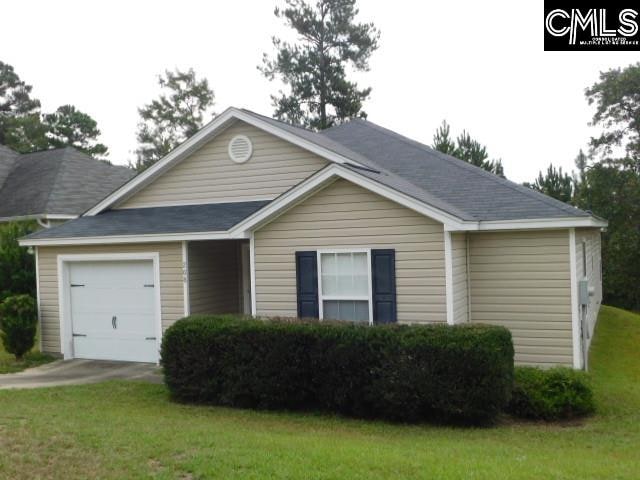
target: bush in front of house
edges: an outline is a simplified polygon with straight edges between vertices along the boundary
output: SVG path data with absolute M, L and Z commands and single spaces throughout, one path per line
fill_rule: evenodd
M 174 398 L 184 401 L 250 408 L 326 411 L 350 416 L 412 422 L 427 420 L 481 422 L 492 420 L 507 404 L 513 382 L 513 347 L 509 331 L 501 327 L 471 325 L 459 326 L 362 326 L 348 323 L 259 320 L 226 316 L 195 316 L 178 321 L 165 332 L 161 350 L 161 360 L 167 385 Z
M 552 421 L 575 418 L 593 413 L 595 409 L 593 394 L 587 373 L 564 367 L 558 367 L 545 370 L 534 367 L 516 367 L 514 374 L 514 387 L 507 411 L 512 414 L 521 418 Z
M 15 356 L 17 360 L 21 360 L 25 354 L 31 350 L 34 346 L 37 327 L 37 309 L 36 302 L 32 296 L 24 294 L 7 297 L 0 305 L 0 336 L 5 350 Z

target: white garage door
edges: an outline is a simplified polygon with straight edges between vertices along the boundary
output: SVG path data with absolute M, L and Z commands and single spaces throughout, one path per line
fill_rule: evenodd
M 101 261 L 99 262 L 75 262 L 69 264 L 70 298 L 74 356 L 78 358 L 149 362 L 155 362 L 159 359 L 156 338 L 155 291 L 153 266 L 153 261 Z

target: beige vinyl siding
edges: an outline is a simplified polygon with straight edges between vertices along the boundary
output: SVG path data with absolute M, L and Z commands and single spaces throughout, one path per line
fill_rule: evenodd
M 595 326 L 602 299 L 601 260 L 601 233 L 599 229 L 590 228 L 592 229 L 576 229 L 575 233 L 576 249 L 576 276 L 577 280 L 587 277 L 589 286 L 594 288 L 594 295 L 590 297 L 590 302 L 587 308 L 587 324 L 589 328 L 589 337 L 588 342 L 590 343 Z M 586 250 L 586 272 L 584 269 L 584 261 L 583 252 Z M 582 247 L 586 245 L 586 249 Z
M 164 329 L 183 316 L 184 310 L 183 296 L 182 253 L 180 241 L 170 243 L 105 245 L 38 247 L 40 307 L 41 323 L 42 346 L 44 351 L 54 353 L 61 353 L 60 346 L 60 332 L 57 255 L 153 252 L 158 252 L 160 257 L 160 277 L 162 324 Z
M 200 242 L 189 242 L 188 246 L 189 266 L 189 282 L 190 314 L 235 313 L 240 312 L 240 284 L 239 273 L 240 269 L 239 254 L 240 243 L 236 241 L 204 241 Z
M 117 208 L 129 208 L 159 206 L 175 204 L 190 204 L 267 199 L 274 198 L 327 165 L 328 161 L 288 142 L 242 122 L 237 122 L 208 143 L 158 178 L 129 199 L 120 204 Z M 246 135 L 253 143 L 253 155 L 247 162 L 240 164 L 233 162 L 228 155 L 228 143 L 234 136 L 239 134 Z
M 568 230 L 552 231 L 532 231 L 481 233 L 469 233 L 470 244 L 471 320 L 475 322 L 502 325 L 510 329 L 514 342 L 516 363 L 546 366 L 553 364 L 561 364 L 569 366 L 573 365 L 569 240 Z
M 446 322 L 444 255 L 444 230 L 442 224 L 425 217 L 345 180 L 338 180 L 291 209 L 255 233 L 255 265 L 257 314 L 267 316 L 295 316 L 297 312 L 295 268 L 295 251 L 329 248 L 393 248 L 396 253 L 397 309 L 399 322 Z
M 463 323 L 468 321 L 468 294 L 467 271 L 467 257 L 466 234 L 462 233 L 451 234 L 453 277 L 452 275 L 453 285 L 453 297 L 454 323 Z

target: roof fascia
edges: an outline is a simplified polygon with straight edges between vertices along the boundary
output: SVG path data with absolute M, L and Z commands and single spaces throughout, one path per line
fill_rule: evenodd
M 471 224 L 461 231 L 489 231 L 512 230 L 545 229 L 572 228 L 604 228 L 608 225 L 607 221 L 591 216 L 587 217 L 573 217 L 551 218 L 525 219 L 502 221 L 482 221 Z M 450 231 L 458 231 L 458 229 L 453 229 Z
M 0 217 L 0 222 L 24 221 L 29 220 L 65 220 L 74 219 L 78 217 L 77 215 L 65 214 L 29 214 L 31 215 L 26 215 L 6 217 Z
M 227 231 L 220 231 L 216 232 L 193 232 L 169 234 L 152 234 L 109 236 L 83 237 L 47 238 L 37 238 L 31 239 L 26 237 L 18 240 L 21 246 L 42 246 L 75 245 L 113 244 L 134 243 L 175 242 L 186 241 L 209 240 L 225 240 L 232 239 L 249 238 L 248 236 L 238 235 L 232 235 Z

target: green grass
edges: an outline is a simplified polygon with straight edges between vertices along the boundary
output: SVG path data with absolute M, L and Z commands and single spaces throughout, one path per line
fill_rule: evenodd
M 316 479 L 428 478 L 450 479 L 571 479 L 575 478 L 638 479 L 640 468 L 640 316 L 605 306 L 602 312 L 592 350 L 592 368 L 599 413 L 581 423 L 554 424 L 505 422 L 494 428 L 452 428 L 429 426 L 407 426 L 345 419 L 328 416 L 261 412 L 181 405 L 170 402 L 163 386 L 121 382 L 26 391 L 0 391 L 0 478 L 131 478 L 188 479 L 211 478 L 236 479 L 290 478 Z
M 26 369 L 48 363 L 54 360 L 54 357 L 40 352 L 35 349 L 24 356 L 24 358 L 20 361 L 16 361 L 14 355 L 8 353 L 4 350 L 1 341 L 0 343 L 0 374 L 13 373 L 22 371 Z

